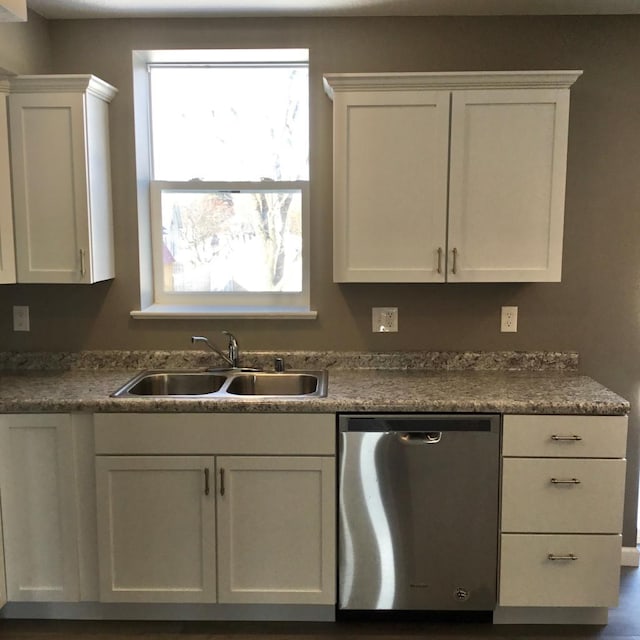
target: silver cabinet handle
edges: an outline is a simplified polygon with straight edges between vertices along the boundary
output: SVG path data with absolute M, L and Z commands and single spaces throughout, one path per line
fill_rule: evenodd
M 86 253 L 84 249 L 80 249 L 80 273 L 82 277 L 84 277 L 86 272 L 85 261 L 85 255 Z
M 443 252 L 442 247 L 438 247 L 437 252 L 437 272 L 438 274 L 442 274 L 442 262 Z
M 225 494 L 225 473 L 224 468 L 221 468 L 219 473 L 220 477 L 220 496 L 224 496 Z
M 578 435 L 561 435 L 553 434 L 552 436 L 551 434 L 551 439 L 555 441 L 581 441 L 582 437 Z
M 452 251 L 452 255 L 453 259 L 452 264 L 452 274 L 456 275 L 457 271 L 457 258 L 458 252 L 457 248 L 453 248 Z
M 205 484 L 205 488 L 204 492 L 206 496 L 210 495 L 210 472 L 208 468 L 205 468 L 204 471 Z
M 567 560 L 574 561 L 578 560 L 578 556 L 575 555 L 571 553 L 570 554 L 562 555 L 556 555 L 552 553 L 548 554 L 547 558 L 552 561 L 558 561 L 558 560 L 562 561 Z
M 551 478 L 550 481 L 553 484 L 580 484 L 581 482 L 580 480 L 575 478 L 567 479 L 561 479 Z

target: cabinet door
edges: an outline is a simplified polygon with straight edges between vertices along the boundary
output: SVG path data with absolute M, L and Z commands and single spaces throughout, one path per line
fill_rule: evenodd
M 0 284 L 16 283 L 13 223 L 10 174 L 8 125 L 7 120 L 7 103 L 8 83 L 0 81 Z
M 334 282 L 444 282 L 444 257 L 446 233 L 447 175 L 449 108 L 449 91 L 368 91 L 336 94 L 334 101 Z
M 55 415 L 0 415 L 0 485 L 8 599 L 12 601 L 75 601 L 79 600 L 77 522 L 71 416 L 59 414 Z
M 6 582 L 5 572 L 4 553 L 3 534 L 2 519 L 1 508 L 0 510 L 0 609 L 5 605 L 7 601 Z M 1 503 L 1 495 L 0 497 L 0 505 Z
M 480 90 L 454 91 L 452 100 L 448 266 L 447 278 L 449 282 L 560 281 L 561 269 L 569 101 L 569 90 L 518 89 L 514 90 Z
M 89 282 L 89 244 L 86 148 L 84 95 L 75 93 L 39 94 L 11 94 L 9 99 L 12 167 L 18 282 L 74 283 Z
M 209 603 L 216 601 L 215 571 L 215 521 L 214 458 L 193 456 L 101 456 L 96 458 L 96 478 L 100 583 L 100 599 L 104 602 L 172 602 Z
M 218 457 L 218 516 L 219 602 L 224 603 L 258 603 L 335 604 L 335 500 L 334 459 L 325 457 Z

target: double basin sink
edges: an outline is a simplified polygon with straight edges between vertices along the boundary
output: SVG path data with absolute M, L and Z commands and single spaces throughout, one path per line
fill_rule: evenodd
M 307 371 L 267 372 L 236 369 L 210 371 L 160 370 L 145 371 L 134 377 L 114 393 L 112 397 L 127 398 L 152 397 L 236 399 L 241 397 L 280 398 L 302 398 L 325 397 L 327 394 L 328 370 Z

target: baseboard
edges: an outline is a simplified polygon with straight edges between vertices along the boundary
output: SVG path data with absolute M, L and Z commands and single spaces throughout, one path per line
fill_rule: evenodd
M 109 603 L 87 602 L 74 603 L 50 602 L 44 603 L 22 602 L 8 602 L 0 612 L 0 618 L 78 620 L 147 620 L 170 621 L 190 620 L 199 621 L 267 621 L 330 622 L 335 621 L 335 605 L 248 605 L 226 604 L 158 604 Z
M 640 552 L 638 547 L 622 547 L 621 554 L 621 566 L 640 567 Z
M 497 607 L 494 611 L 493 624 L 537 624 L 602 625 L 606 625 L 608 621 L 608 608 L 562 607 Z

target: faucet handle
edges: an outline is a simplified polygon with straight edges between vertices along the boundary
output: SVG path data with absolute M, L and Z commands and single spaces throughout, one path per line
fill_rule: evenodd
M 239 355 L 239 350 L 237 341 L 234 335 L 230 331 L 224 330 L 221 332 L 229 338 L 228 349 L 228 357 L 231 362 L 233 367 L 236 368 L 238 367 Z

